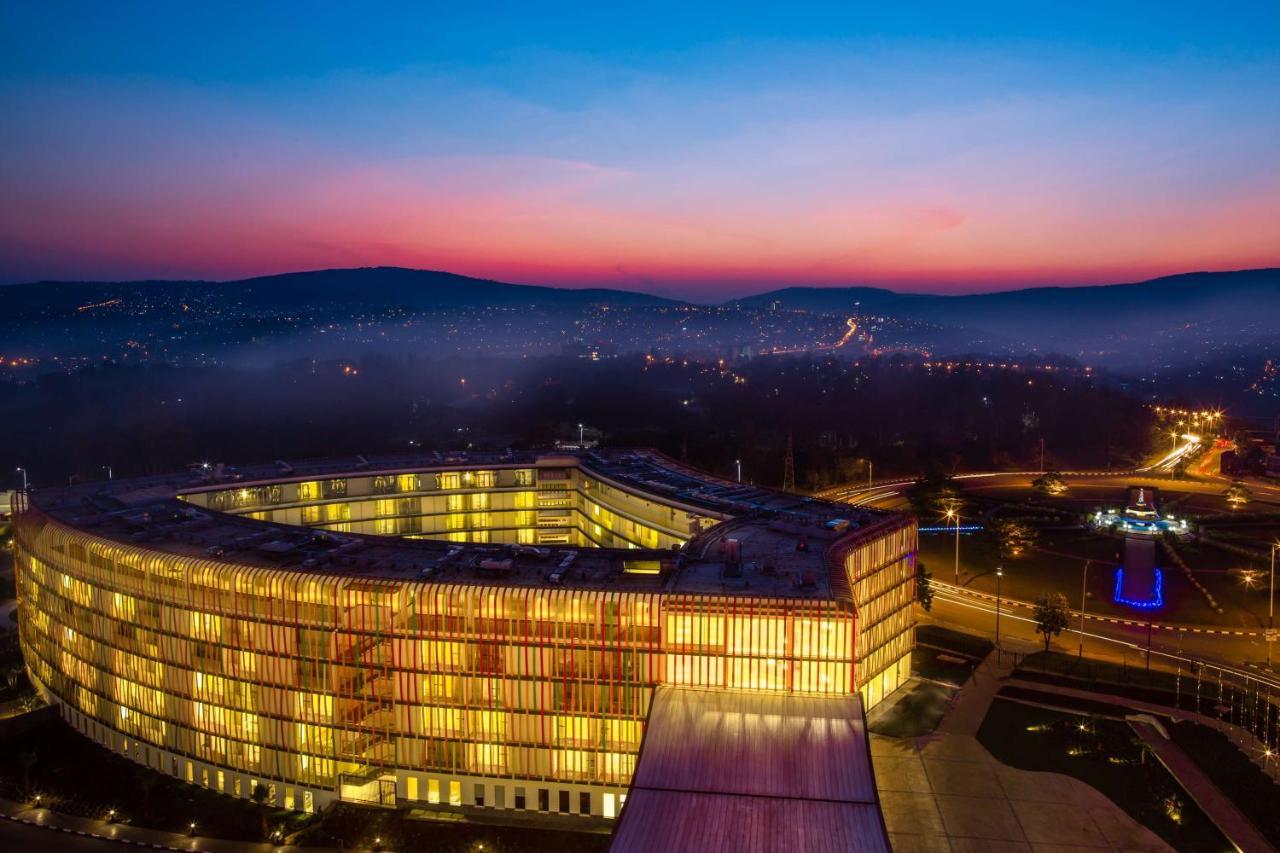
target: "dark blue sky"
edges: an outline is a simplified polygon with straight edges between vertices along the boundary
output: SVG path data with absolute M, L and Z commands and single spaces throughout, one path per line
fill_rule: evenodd
M 380 5 L 290 4 L 6 4 L 0 13 L 0 191 L 0 281 L 50 277 L 236 276 L 312 267 L 391 263 L 546 283 L 615 285 L 710 297 L 781 283 L 876 283 L 905 288 L 951 290 L 1129 279 L 1179 270 L 1280 264 L 1280 4 L 1200 4 L 698 4 Z

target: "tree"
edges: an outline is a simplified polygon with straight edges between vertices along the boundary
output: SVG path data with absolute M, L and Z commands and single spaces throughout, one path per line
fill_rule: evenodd
M 29 797 L 32 791 L 30 776 L 30 771 L 38 762 L 38 753 L 36 747 L 32 746 L 26 746 L 19 750 L 17 756 L 23 772 L 23 779 L 24 789 Z
M 1044 593 L 1035 600 L 1033 612 L 1033 619 L 1036 624 L 1036 632 L 1044 635 L 1045 652 L 1049 650 L 1051 638 L 1060 635 L 1070 622 L 1070 608 L 1066 597 L 1060 593 Z
M 1031 485 L 1034 491 L 1043 496 L 1058 496 L 1064 494 L 1068 489 L 1067 483 L 1060 473 L 1055 471 L 1049 471 L 1032 480 Z
M 251 794 L 251 799 L 258 804 L 260 810 L 261 824 L 261 829 L 263 838 L 268 838 L 268 829 L 266 805 L 269 794 L 267 787 L 261 783 L 255 781 Z
M 918 517 L 927 518 L 942 514 L 948 509 L 958 510 L 960 505 L 959 492 L 951 478 L 937 471 L 926 475 L 911 485 L 905 495 Z
M 932 575 L 927 571 L 924 562 L 917 562 L 916 571 L 916 600 L 927 613 L 931 610 L 934 593 L 931 583 Z
M 1233 508 L 1237 508 L 1250 502 L 1253 497 L 1251 490 L 1240 480 L 1234 480 L 1224 493 L 1227 501 Z
M 153 793 L 159 781 L 159 774 L 147 766 L 138 766 L 134 774 L 138 791 L 141 795 L 141 807 L 143 816 L 149 818 L 151 814 Z
M 996 522 L 992 527 L 992 531 L 996 537 L 1001 555 L 1010 558 L 1017 558 L 1022 556 L 1034 546 L 1037 532 L 1026 522 L 1015 519 L 1005 519 Z

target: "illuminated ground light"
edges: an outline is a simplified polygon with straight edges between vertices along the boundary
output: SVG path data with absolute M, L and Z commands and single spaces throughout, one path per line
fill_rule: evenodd
M 1122 596 L 1123 574 L 1124 569 L 1121 567 L 1116 569 L 1116 581 L 1113 599 L 1115 603 L 1139 609 L 1150 610 L 1158 609 L 1163 607 L 1163 572 L 1158 568 L 1154 570 L 1155 578 L 1153 597 L 1147 600 L 1128 599 Z

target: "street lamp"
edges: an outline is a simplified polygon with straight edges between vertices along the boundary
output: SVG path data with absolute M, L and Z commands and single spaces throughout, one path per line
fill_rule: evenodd
M 22 479 L 22 490 L 25 492 L 28 488 L 28 477 L 27 470 L 23 467 L 17 467 L 14 471 L 21 473 Z
M 113 480 L 113 471 L 112 466 L 108 465 L 102 466 L 105 471 L 107 475 L 108 480 Z
M 742 478 L 741 459 L 735 459 L 737 482 L 741 483 Z
M 868 489 L 871 489 L 873 484 L 873 463 L 868 459 Z
M 998 655 L 998 662 L 1000 659 L 1000 624 L 1001 602 L 1001 581 L 1003 574 L 1003 570 L 1001 566 L 997 566 L 996 570 L 997 586 L 997 597 L 995 619 L 995 642 Z
M 1268 651 L 1268 667 L 1271 667 L 1274 635 L 1274 595 L 1276 560 L 1277 551 L 1280 550 L 1280 541 L 1271 546 L 1270 553 L 1271 560 L 1270 565 L 1269 604 L 1269 613 L 1267 639 Z
M 579 433 L 579 445 L 580 447 L 584 445 L 584 424 L 580 422 L 578 425 Z
M 953 507 L 946 510 L 946 518 L 950 519 L 954 519 L 955 539 L 954 585 L 959 586 L 959 556 L 960 534 L 960 513 Z

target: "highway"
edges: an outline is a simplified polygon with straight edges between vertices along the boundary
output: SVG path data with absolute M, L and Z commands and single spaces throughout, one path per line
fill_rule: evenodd
M 1085 656 L 1143 666 L 1149 636 L 1153 653 L 1174 657 L 1186 656 L 1252 677 L 1272 681 L 1280 690 L 1280 669 L 1267 669 L 1267 641 L 1262 633 L 1153 622 L 1148 630 L 1148 622 L 1138 619 L 1122 620 L 1086 614 L 1084 633 Z M 932 610 L 922 620 L 990 637 L 994 637 L 996 604 L 993 596 L 935 581 L 933 585 L 935 594 Z M 1022 653 L 1044 649 L 1042 635 L 1036 634 L 1029 604 L 1002 598 L 1000 605 L 1002 646 Z M 1070 627 L 1052 642 L 1052 647 L 1059 651 L 1076 652 L 1080 647 L 1080 613 L 1073 609 Z M 1153 668 L 1177 669 L 1177 661 L 1153 655 Z
M 1171 494 L 1186 493 L 1221 496 L 1231 481 L 1218 473 L 1222 448 L 1212 448 L 1190 466 L 1187 477 L 1175 479 L 1167 474 L 1191 449 L 1199 446 L 1198 442 L 1187 441 L 1161 459 L 1143 468 L 1125 471 L 1067 471 L 1059 472 L 1066 480 L 1088 486 L 1104 488 L 1122 488 L 1151 477 L 1163 492 Z M 900 510 L 907 508 L 905 493 L 918 478 L 905 477 L 871 483 L 847 484 L 817 492 L 817 497 L 875 508 Z M 1015 471 L 1011 472 L 974 472 L 954 475 L 953 479 L 964 492 L 975 492 L 1020 489 L 1030 489 L 1032 481 L 1042 474 L 1038 471 Z M 1280 504 L 1280 486 L 1254 478 L 1245 480 L 1255 503 Z

